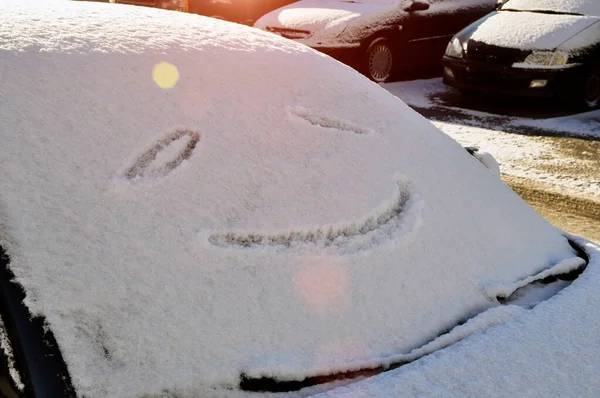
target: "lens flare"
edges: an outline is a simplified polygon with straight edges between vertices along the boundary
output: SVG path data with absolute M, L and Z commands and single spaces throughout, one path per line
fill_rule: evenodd
M 158 86 L 164 89 L 168 89 L 174 87 L 177 83 L 179 79 L 179 74 L 178 70 L 176 66 L 170 63 L 166 62 L 160 62 L 154 66 L 153 71 L 153 79 Z
M 325 256 L 309 256 L 302 259 L 299 263 L 297 267 L 294 279 L 295 289 L 297 294 L 305 305 L 313 312 L 322 313 L 329 313 L 334 312 L 340 308 L 347 298 L 348 280 L 348 272 L 346 263 L 340 258 Z

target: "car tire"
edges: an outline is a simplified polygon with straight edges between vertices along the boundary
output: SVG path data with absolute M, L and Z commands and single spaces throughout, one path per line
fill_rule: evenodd
M 365 74 L 372 80 L 379 83 L 388 81 L 392 75 L 394 66 L 394 54 L 393 49 L 389 41 L 385 38 L 380 37 L 372 41 L 369 45 L 366 52 L 365 67 Z
M 574 100 L 578 108 L 590 110 L 600 106 L 600 65 L 589 69 L 581 81 Z

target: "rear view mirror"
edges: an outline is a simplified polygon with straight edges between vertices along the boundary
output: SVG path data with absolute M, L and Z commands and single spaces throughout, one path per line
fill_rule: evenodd
M 413 2 L 407 7 L 404 10 L 408 12 L 421 11 L 428 10 L 430 6 L 427 0 L 413 0 Z

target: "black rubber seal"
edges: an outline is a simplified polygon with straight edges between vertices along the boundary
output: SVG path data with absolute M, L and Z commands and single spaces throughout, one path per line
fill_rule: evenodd
M 32 317 L 24 303 L 25 293 L 21 286 L 14 281 L 14 275 L 9 268 L 10 258 L 0 245 L 0 309 L 8 337 L 12 346 L 16 364 L 25 388 L 24 394 L 28 397 L 43 398 L 72 398 L 76 397 L 67 368 L 52 332 L 46 326 L 44 317 Z

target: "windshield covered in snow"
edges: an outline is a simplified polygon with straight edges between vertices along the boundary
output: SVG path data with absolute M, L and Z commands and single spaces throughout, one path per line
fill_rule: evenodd
M 554 13 L 561 14 L 575 14 L 593 16 L 600 16 L 600 0 L 509 0 L 502 8 L 502 10 L 528 11 Z
M 298 43 L 253 28 L 189 14 L 151 8 L 68 1 L 0 0 L 0 74 L 3 78 L 0 102 L 0 246 L 5 249 L 11 271 L 24 291 L 29 313 L 44 317 L 46 327 L 53 332 L 79 397 L 219 396 L 242 387 L 242 381 L 268 377 L 285 382 L 377 366 L 393 356 L 411 352 L 478 309 L 488 309 L 506 284 L 568 260 L 575 255 L 567 239 L 457 144 L 405 104 L 353 70 Z

